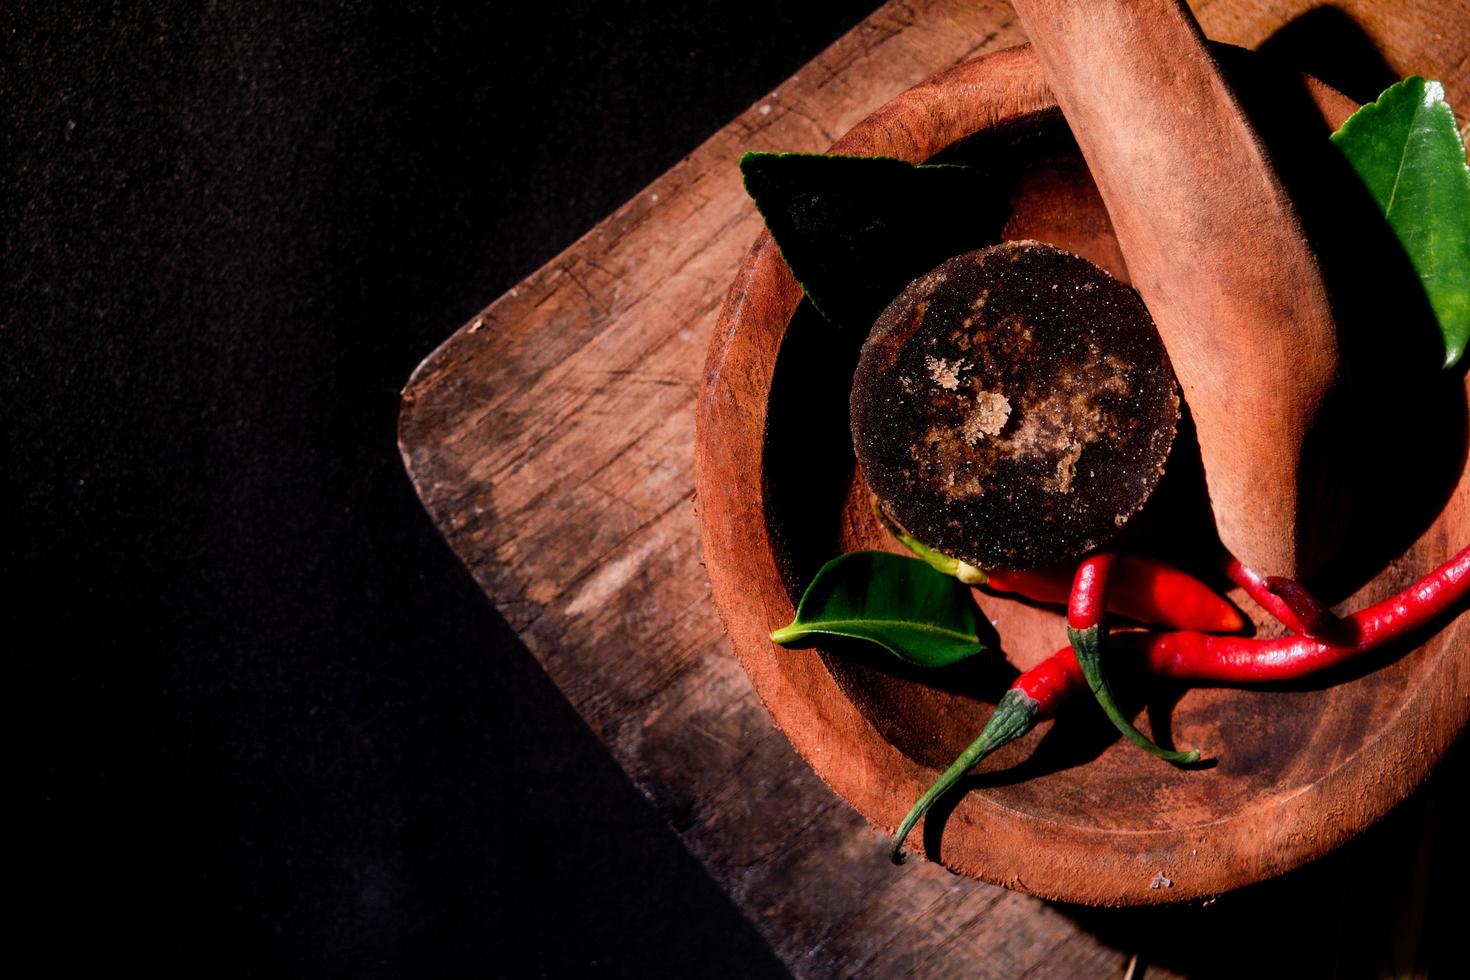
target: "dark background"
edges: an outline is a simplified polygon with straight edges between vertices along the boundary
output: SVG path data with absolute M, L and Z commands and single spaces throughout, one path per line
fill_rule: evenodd
M 267 5 L 227 1 L 207 4 L 0 6 L 5 287 L 0 333 L 4 428 L 3 679 L 9 745 L 7 885 L 25 913 L 9 925 L 58 974 L 83 960 L 223 976 L 784 976 L 769 950 L 622 775 L 461 569 L 415 500 L 394 447 L 398 390 L 416 363 L 479 309 L 567 245 L 863 17 L 877 3 L 756 0 L 698 7 L 651 2 L 483 4 L 452 12 L 417 2 Z M 1110 942 L 1191 974 L 1360 974 L 1429 936 L 1433 963 L 1453 963 L 1466 849 L 1457 827 L 1464 813 L 1463 751 L 1417 797 L 1361 840 L 1305 871 L 1201 909 L 1140 913 L 1061 909 Z M 1274 47 L 1363 100 L 1381 89 L 1384 74 L 1341 21 L 1328 15 L 1282 32 Z
M 475 4 L 452 10 L 420 2 L 3 5 L 4 306 L 0 334 L 5 426 L 4 663 L 18 785 L 13 890 L 28 911 L 19 928 L 57 966 L 84 957 L 256 976 L 548 975 L 785 975 L 767 948 L 635 791 L 473 585 L 417 503 L 395 450 L 396 395 L 414 366 L 461 323 L 550 258 L 865 16 L 874 0 L 688 5 L 652 2 Z

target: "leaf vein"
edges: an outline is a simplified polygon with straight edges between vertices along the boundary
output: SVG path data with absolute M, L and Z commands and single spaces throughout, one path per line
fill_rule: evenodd
M 937 636 L 974 643 L 979 643 L 978 635 L 947 629 L 933 624 L 920 621 L 897 620 L 849 619 L 820 619 L 796 624 L 811 630 L 827 630 L 844 629 L 853 630 L 881 628 L 902 628 Z
M 1384 207 L 1384 217 L 1392 223 L 1392 213 L 1401 181 L 1406 168 L 1414 133 L 1419 123 L 1420 117 L 1425 109 L 1423 98 L 1418 98 L 1416 102 L 1415 108 L 1405 129 L 1394 181 L 1388 201 Z

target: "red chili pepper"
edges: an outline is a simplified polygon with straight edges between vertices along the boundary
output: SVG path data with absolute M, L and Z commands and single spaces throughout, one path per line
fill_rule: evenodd
M 1118 707 L 1102 668 L 1102 623 L 1105 613 L 1105 603 L 1114 556 L 1105 553 L 1089 557 L 1078 567 L 1068 608 L 1068 636 L 1078 664 L 1098 703 L 1118 730 L 1145 751 L 1167 761 L 1179 764 L 1190 764 L 1198 761 L 1200 755 L 1197 750 L 1178 751 L 1164 749 L 1145 736 L 1126 718 Z
M 1269 639 L 1208 635 L 1190 631 L 1162 633 L 1129 632 L 1111 636 L 1120 656 L 1142 657 L 1141 667 L 1151 674 L 1182 680 L 1246 683 L 1269 683 L 1293 680 L 1339 665 L 1423 628 L 1470 597 L 1470 545 L 1440 566 L 1395 595 L 1337 620 L 1342 639 L 1336 643 L 1299 635 Z M 1049 710 L 1082 682 L 1081 670 L 1067 663 L 1073 652 L 1069 646 L 1021 676 L 1013 687 L 1038 692 L 1035 696 Z
M 1109 591 L 1108 610 L 1141 622 L 1164 625 L 1168 622 L 1188 621 L 1203 624 L 1184 628 L 1207 632 L 1236 633 L 1247 625 L 1245 618 L 1231 603 L 1195 577 L 1162 562 L 1135 555 L 1121 555 L 1116 562 Z
M 1403 591 L 1339 620 L 1338 633 L 1346 639 L 1332 644 L 1305 636 L 1284 636 L 1278 639 L 1250 639 L 1239 636 L 1210 636 L 1195 632 L 1157 633 L 1123 633 L 1112 638 L 1120 655 L 1142 659 L 1138 666 L 1152 674 L 1183 680 L 1214 680 L 1218 682 L 1263 683 L 1297 679 L 1342 663 L 1429 625 L 1470 596 L 1470 546 Z M 904 839 L 935 801 L 992 751 L 1028 733 L 1040 721 L 1054 716 L 1058 704 L 1088 683 L 1073 646 L 1065 646 L 1021 675 L 1001 699 L 982 733 L 918 800 L 894 835 L 894 861 L 902 861 Z M 1086 621 L 1090 609 L 1083 604 L 1078 621 Z
M 1288 607 L 1301 625 L 1300 633 L 1309 637 L 1326 640 L 1333 640 L 1341 627 L 1341 622 L 1334 612 L 1297 581 L 1286 578 L 1273 576 L 1266 579 L 1266 587 Z
M 1180 678 L 1229 682 L 1269 682 L 1295 679 L 1342 663 L 1425 626 L 1470 595 L 1470 546 L 1407 588 L 1389 598 L 1340 619 L 1332 641 L 1299 635 L 1265 640 L 1215 636 L 1189 631 L 1119 637 L 1128 647 L 1144 651 L 1150 671 Z
M 1339 618 L 1305 588 L 1293 580 L 1277 577 L 1265 577 L 1245 566 L 1232 556 L 1224 566 L 1227 576 L 1270 614 L 1294 633 L 1329 641 L 1337 639 L 1341 626 Z
M 1141 622 L 1178 629 L 1230 633 L 1241 631 L 1247 623 L 1232 605 L 1199 579 L 1168 564 L 1140 556 L 1126 555 L 1118 558 L 1108 599 L 1108 611 Z M 1074 571 L 1065 567 L 1037 570 L 982 570 L 928 548 L 890 519 L 875 496 L 872 505 L 881 523 L 903 545 L 936 568 L 971 585 L 982 586 L 994 592 L 1017 595 L 1041 603 L 1066 605 L 1071 589 Z
M 1232 555 L 1227 561 L 1225 567 L 1226 576 L 1235 584 L 1243 589 L 1251 599 L 1261 606 L 1264 610 L 1294 633 L 1305 633 L 1304 625 L 1289 606 L 1287 606 L 1282 597 L 1271 590 L 1265 577 L 1242 563 Z
M 1108 611 L 1140 622 L 1206 632 L 1234 633 L 1244 628 L 1245 620 L 1236 608 L 1198 578 L 1162 562 L 1136 555 L 1118 556 L 1112 572 L 1107 601 Z M 1074 573 L 1063 568 L 1035 571 L 985 571 L 987 587 L 997 592 L 1017 594 L 1039 602 L 1066 604 L 1070 593 Z
M 1181 632 L 1162 634 L 1130 633 L 1113 636 L 1119 654 L 1143 658 L 1139 665 L 1150 673 L 1175 679 L 1226 682 L 1269 682 L 1291 680 L 1339 664 L 1424 627 L 1470 596 L 1470 550 L 1468 546 L 1442 565 L 1396 595 L 1339 620 L 1341 634 L 1352 639 L 1335 644 L 1303 636 L 1265 640 Z M 1029 732 L 1037 722 L 1053 717 L 1060 703 L 1089 684 L 1071 645 L 1020 675 L 998 705 L 982 733 L 920 799 L 901 824 L 893 842 L 893 859 L 900 863 L 902 842 L 931 805 L 989 753 Z M 1230 578 L 1245 586 L 1234 569 Z M 1256 577 L 1263 591 L 1265 581 Z
M 1112 569 L 1117 557 L 1110 553 L 1100 553 L 1085 559 L 1076 570 L 1068 603 L 1067 616 L 1069 631 L 1099 630 L 1106 611 L 1105 606 Z

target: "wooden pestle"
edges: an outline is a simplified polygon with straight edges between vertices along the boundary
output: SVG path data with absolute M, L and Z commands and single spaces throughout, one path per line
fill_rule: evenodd
M 1155 320 L 1195 421 L 1218 534 L 1230 552 L 1261 573 L 1298 577 L 1311 571 L 1325 545 L 1306 538 L 1326 478 L 1319 437 L 1307 442 L 1339 375 L 1337 330 L 1318 262 L 1293 205 L 1186 4 L 1177 0 L 1013 0 L 1046 74 L 1102 195 L 1135 286 Z

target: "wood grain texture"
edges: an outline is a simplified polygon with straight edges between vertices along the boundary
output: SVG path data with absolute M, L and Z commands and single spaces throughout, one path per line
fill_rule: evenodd
M 701 568 L 693 498 L 694 407 L 703 358 L 723 295 L 761 225 L 741 190 L 734 162 L 745 149 L 820 150 L 886 100 L 948 65 L 1025 39 L 1006 5 L 928 0 L 887 5 L 558 257 L 466 324 L 419 367 L 404 392 L 400 439 L 405 462 L 427 508 L 486 592 L 636 783 L 798 976 L 1121 976 L 1128 959 L 1046 903 L 921 864 L 894 875 L 880 834 L 828 790 L 774 729 L 724 640 Z M 1409 5 L 1344 4 L 1395 70 L 1439 73 L 1453 102 L 1470 97 L 1457 5 L 1423 2 Z M 1208 35 L 1254 48 L 1310 4 L 1217 0 L 1194 7 Z

